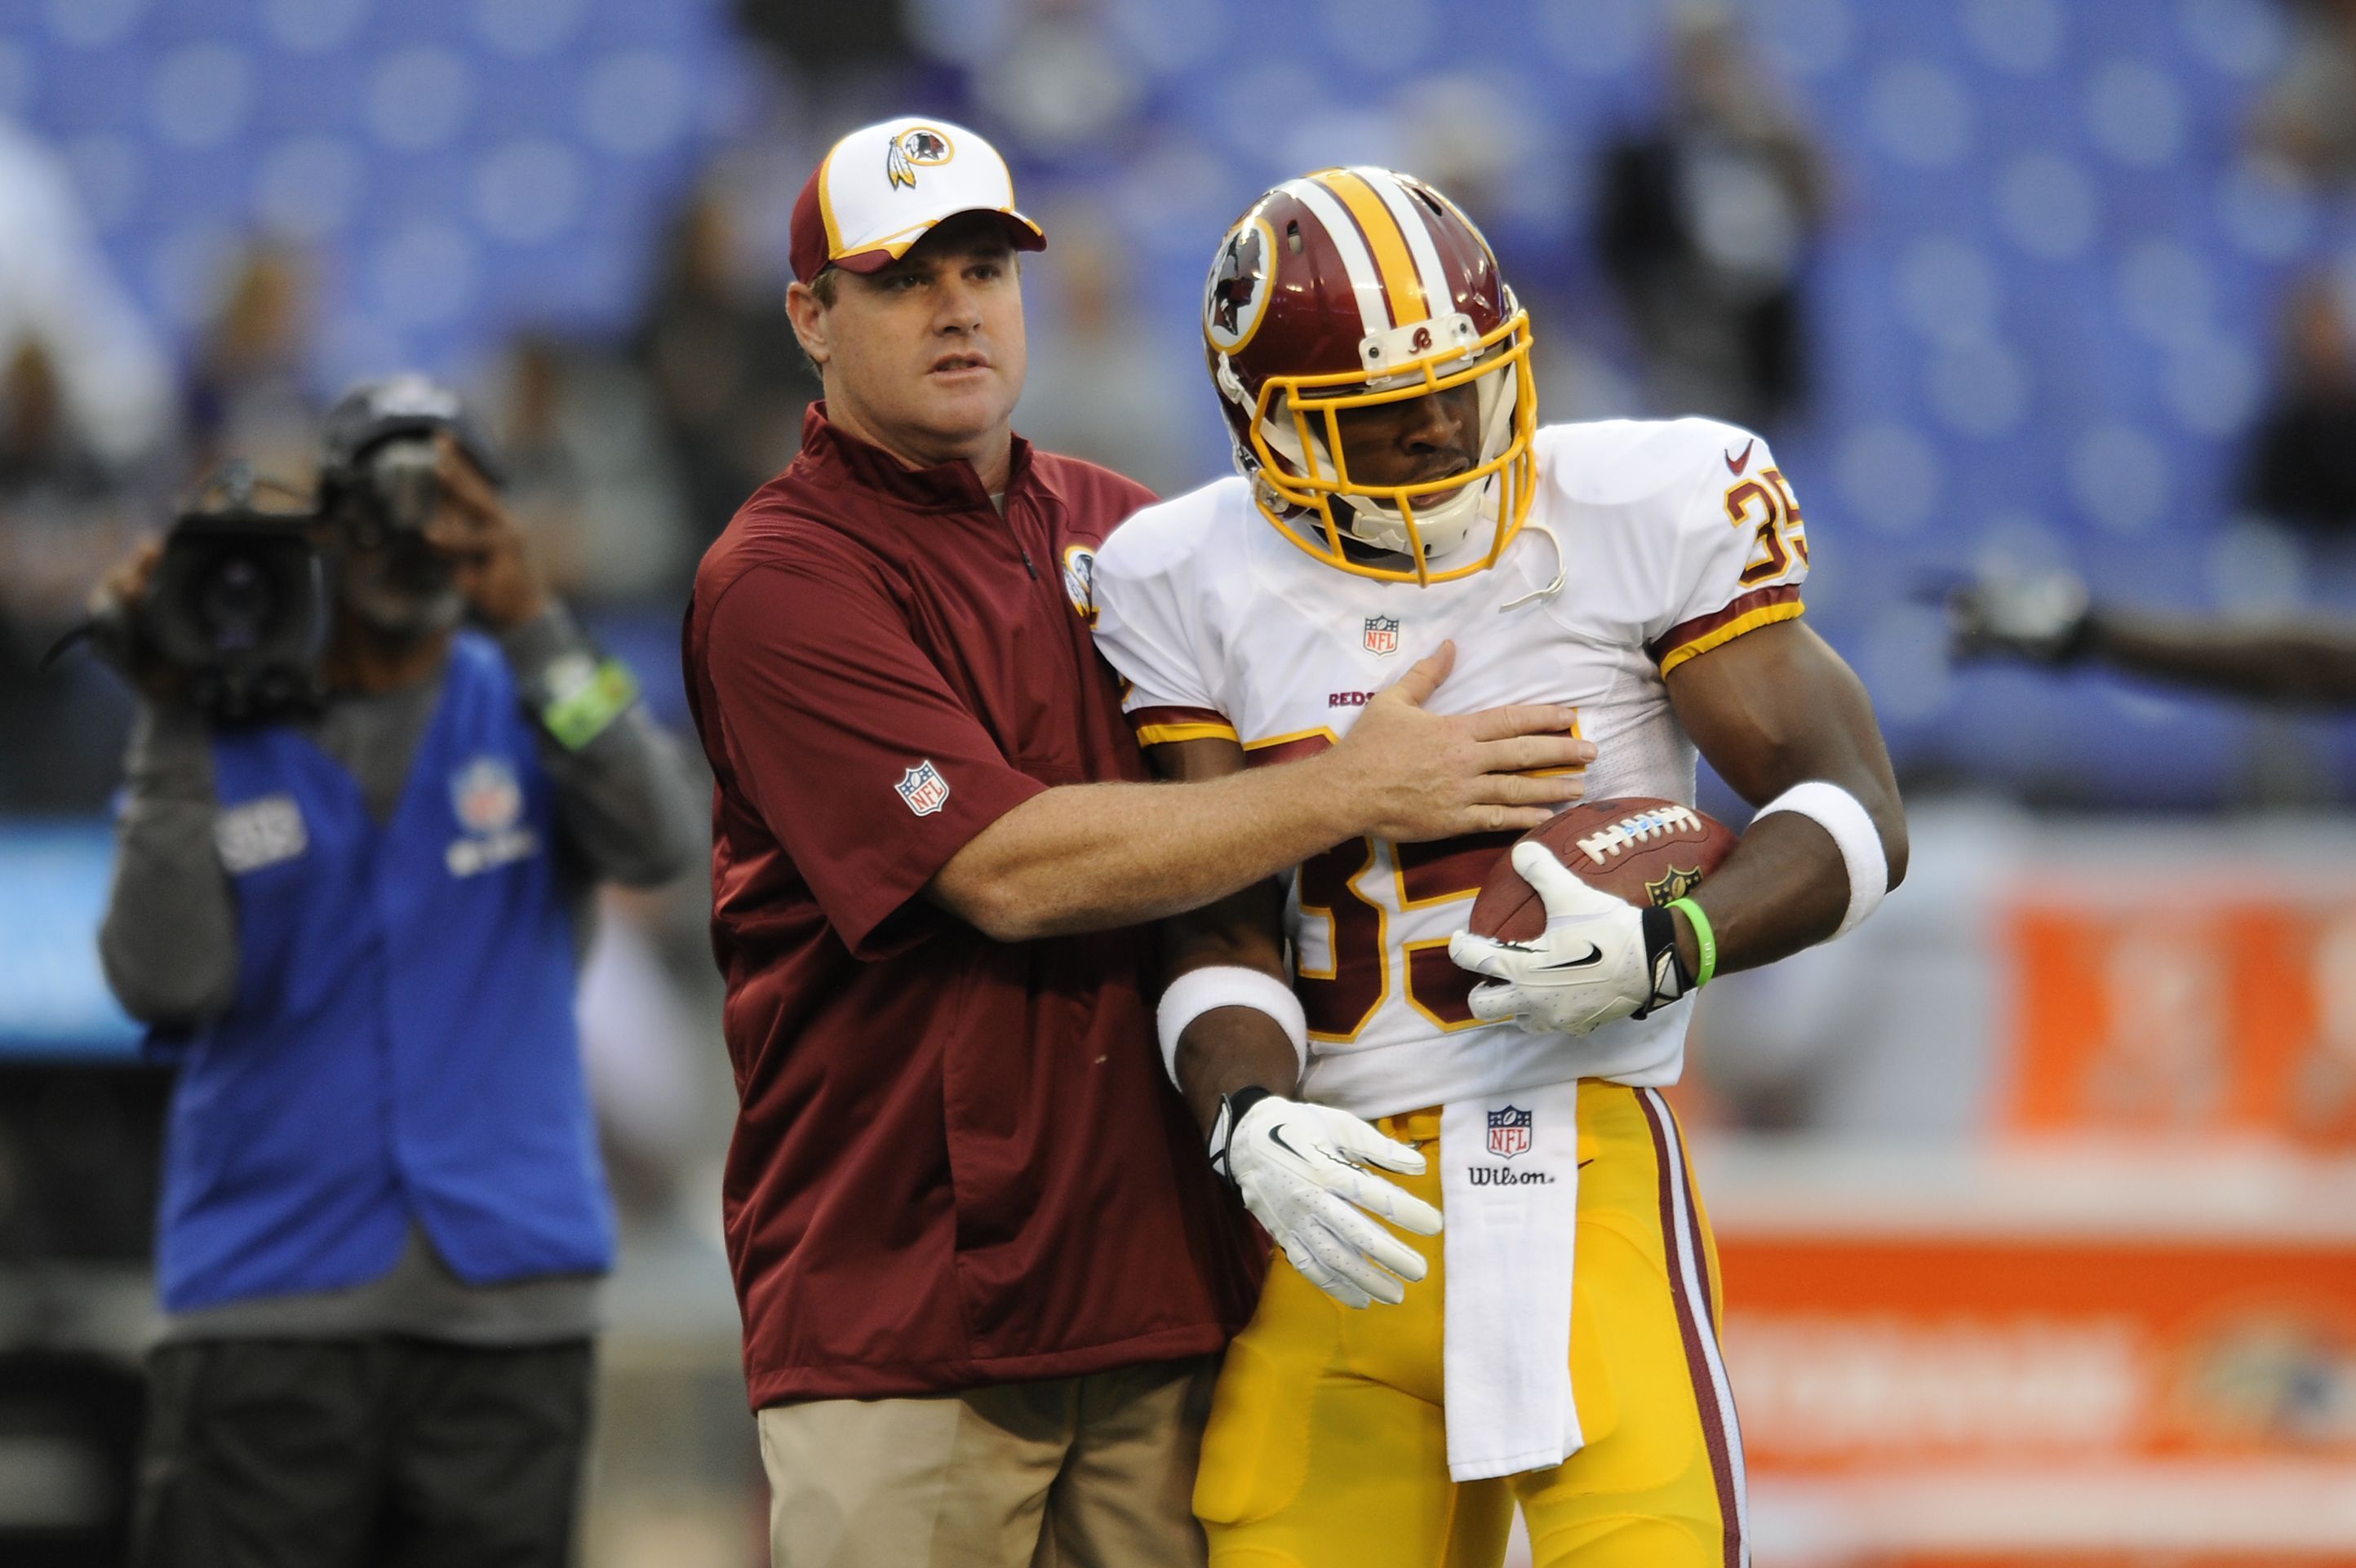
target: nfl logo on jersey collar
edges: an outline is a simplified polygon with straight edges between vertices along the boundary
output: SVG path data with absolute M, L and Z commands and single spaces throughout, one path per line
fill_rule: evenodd
M 1487 1113 L 1487 1148 L 1491 1154 L 1504 1157 L 1512 1157 L 1528 1152 L 1532 1145 L 1534 1112 L 1507 1105 Z
M 1362 645 L 1365 651 L 1379 657 L 1396 654 L 1400 646 L 1400 620 L 1393 615 L 1371 614 L 1365 617 L 1363 624 Z

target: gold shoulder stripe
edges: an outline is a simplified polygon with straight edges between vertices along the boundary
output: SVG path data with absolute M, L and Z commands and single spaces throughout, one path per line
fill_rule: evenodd
M 1239 740 L 1238 732 L 1229 724 L 1206 721 L 1144 724 L 1135 727 L 1135 736 L 1141 747 L 1206 739 Z
M 1800 617 L 1804 604 L 1796 600 L 1762 605 L 1663 653 L 1658 667 L 1664 676 L 1687 660 L 1712 650 L 1767 624 Z
M 1320 727 L 1243 741 L 1248 767 L 1257 767 L 1279 763 L 1314 754 L 1338 743 L 1339 738 L 1330 727 Z

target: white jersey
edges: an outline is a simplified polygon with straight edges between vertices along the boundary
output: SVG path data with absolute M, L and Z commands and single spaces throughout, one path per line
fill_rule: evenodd
M 1457 644 L 1455 668 L 1428 706 L 1450 713 L 1534 701 L 1570 704 L 1599 756 L 1585 772 L 1588 800 L 1645 795 L 1692 803 L 1697 752 L 1672 716 L 1663 676 L 1669 668 L 1758 626 L 1798 615 L 1808 553 L 1800 513 L 1763 441 L 1717 421 L 1687 420 L 1553 425 L 1536 434 L 1537 489 L 1526 524 L 1494 569 L 1429 587 L 1356 576 L 1311 557 L 1258 512 L 1242 478 L 1229 478 L 1142 511 L 1114 531 L 1093 564 L 1097 642 L 1130 685 L 1125 705 L 1143 743 L 1232 734 L 1258 765 L 1323 749 L 1344 735 L 1366 699 L 1447 639 Z M 1368 1118 L 1583 1075 L 1657 1086 L 1679 1076 L 1689 1004 L 1608 1025 L 1579 1044 L 1577 1073 L 1566 1071 L 1562 1040 L 1473 1020 L 1465 999 L 1475 978 L 1450 962 L 1446 944 L 1512 834 L 1420 845 L 1355 838 L 1296 869 L 1285 915 L 1312 1046 L 1303 1094 Z M 1486 529 L 1477 528 L 1460 549 L 1486 551 Z

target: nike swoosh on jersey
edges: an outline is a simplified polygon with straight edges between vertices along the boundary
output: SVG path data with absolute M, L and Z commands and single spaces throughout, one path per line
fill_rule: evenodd
M 1748 442 L 1739 455 L 1726 455 L 1724 459 L 1729 472 L 1735 476 L 1740 476 L 1745 472 L 1751 453 L 1755 443 L 1755 440 Z

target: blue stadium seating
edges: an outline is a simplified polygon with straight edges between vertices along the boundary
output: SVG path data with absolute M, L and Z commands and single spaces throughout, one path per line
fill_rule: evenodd
M 1996 558 L 2076 566 L 2106 593 L 2193 606 L 2277 600 L 2347 607 L 2356 573 L 2280 538 L 2228 528 L 2237 449 L 2266 383 L 2270 311 L 2287 277 L 2356 254 L 2356 209 L 2258 176 L 2242 163 L 2241 125 L 2285 48 L 2281 15 L 2265 0 L 1755 0 L 1743 7 L 1762 58 L 1830 147 L 1843 193 L 1838 221 L 1815 268 L 1822 389 L 1814 419 L 1780 443 L 1820 544 L 1815 620 L 1867 675 L 1901 757 L 2010 786 L 2184 806 L 2246 795 L 2251 720 L 2225 707 L 2141 693 L 2111 680 L 1945 670 L 1933 618 L 1906 596 L 1924 574 Z M 626 324 L 644 279 L 652 229 L 721 136 L 713 111 L 744 65 L 721 0 L 0 0 L 0 107 L 67 149 L 129 285 L 161 321 L 185 325 L 226 239 L 266 219 L 323 249 L 328 382 L 396 358 L 459 370 L 523 324 L 608 331 Z M 1584 167 L 1600 138 L 1657 101 L 1664 6 L 1639 0 L 1108 0 L 1090 27 L 1142 86 L 1140 109 L 1108 145 L 1017 154 L 1028 206 L 1083 199 L 1125 227 L 1137 249 L 1162 373 L 1192 377 L 1199 272 L 1219 228 L 1256 191 L 1310 158 L 1377 155 L 1433 79 L 1472 80 L 1519 125 L 1515 176 L 1483 222 L 1551 311 L 1539 337 L 1624 355 L 1588 254 Z M 1000 37 L 1019 0 L 920 0 L 910 8 L 933 40 Z M 2356 783 L 2356 731 L 2318 721 L 2297 731 L 2315 760 Z M 1184 434 L 1207 477 L 1225 459 L 1206 399 Z M 943 103 L 995 131 L 983 107 Z

